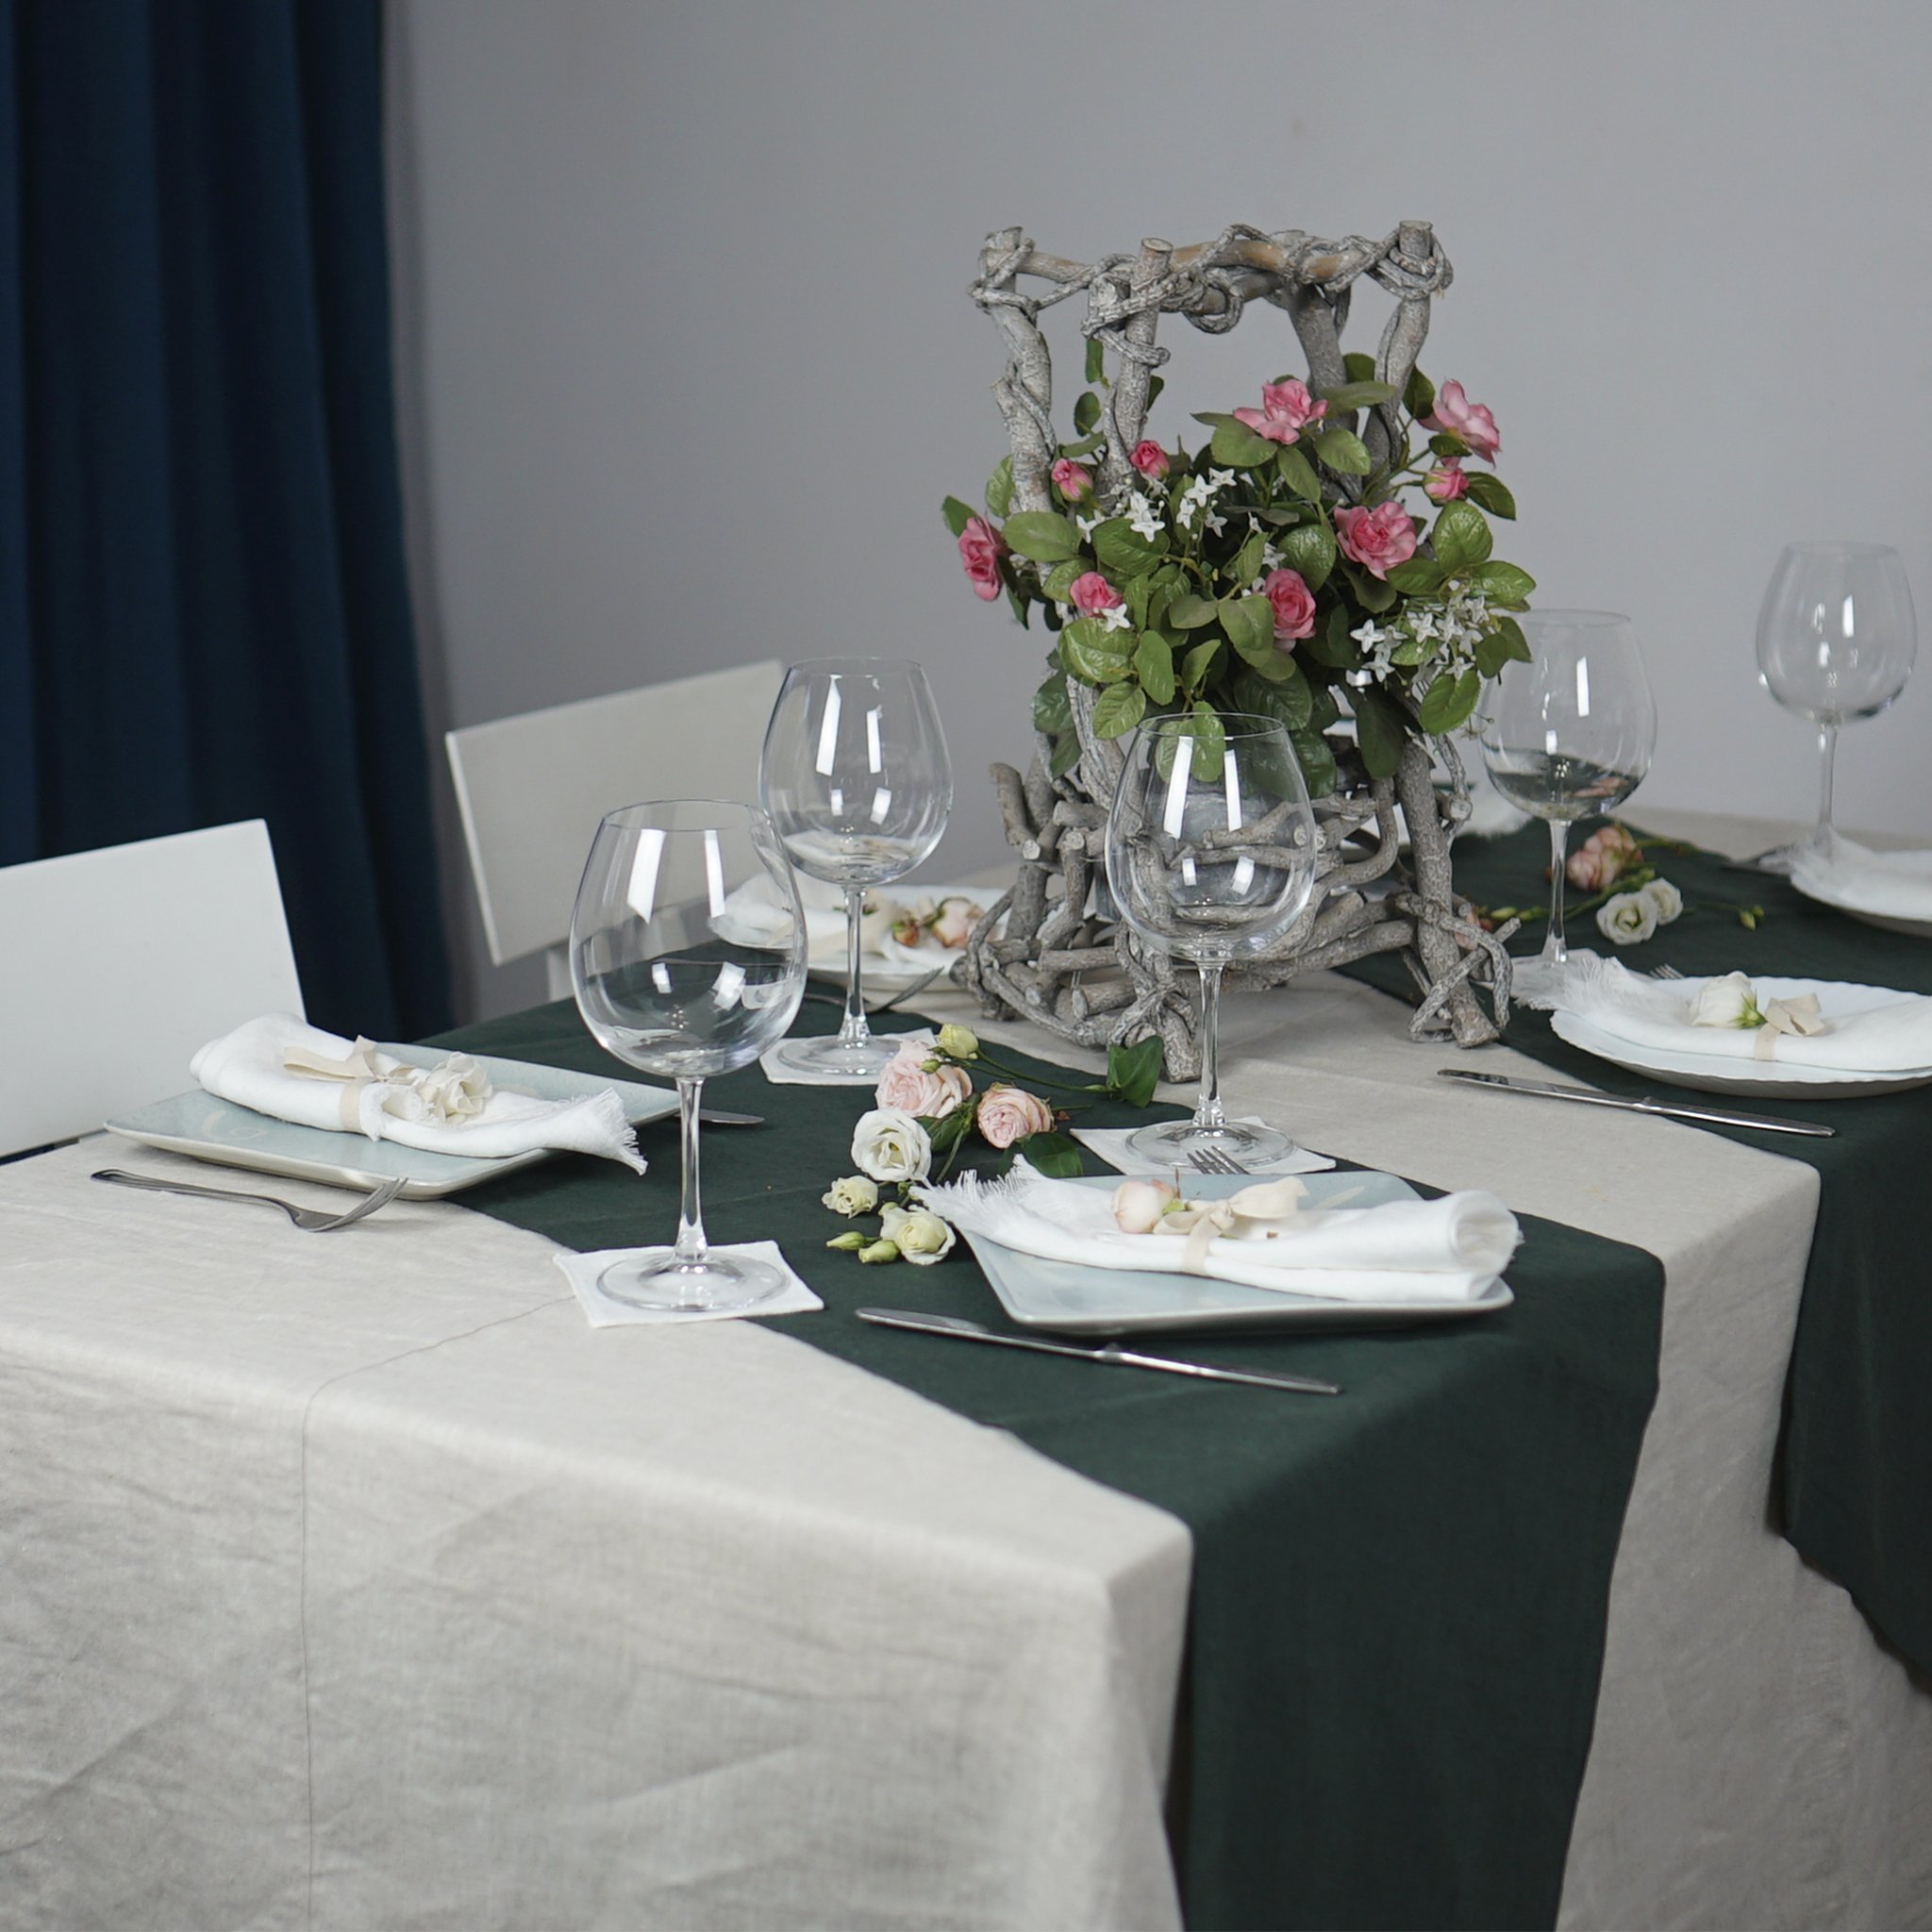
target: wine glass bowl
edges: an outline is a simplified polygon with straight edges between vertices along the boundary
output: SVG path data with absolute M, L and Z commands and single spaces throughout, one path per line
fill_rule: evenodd
M 677 1083 L 682 1128 L 682 1197 L 676 1243 L 663 1254 L 614 1262 L 598 1285 L 615 1300 L 646 1308 L 722 1310 L 752 1306 L 780 1290 L 787 1277 L 761 1261 L 712 1253 L 705 1239 L 700 1207 L 697 1108 L 703 1079 L 747 1065 L 782 1038 L 796 1013 L 804 987 L 808 938 L 794 881 L 767 818 L 755 808 L 732 802 L 686 800 L 632 805 L 604 817 L 593 841 L 574 908 L 570 943 L 572 989 L 586 1025 L 604 1049 L 632 1067 Z M 731 920 L 726 901 L 754 886 L 774 908 L 749 942 Z
M 1630 795 L 1647 774 L 1655 745 L 1657 713 L 1630 620 L 1615 613 L 1574 610 L 1527 612 L 1519 620 L 1530 650 L 1530 661 L 1509 661 L 1485 693 L 1476 724 L 1486 769 L 1502 796 L 1551 826 L 1552 875 L 1550 920 L 1540 964 L 1558 968 L 1570 958 L 1564 931 L 1564 892 L 1568 826 L 1585 816 L 1608 813 Z
M 1108 891 L 1120 916 L 1143 945 L 1192 962 L 1202 981 L 1202 1085 L 1193 1118 L 1140 1129 L 1127 1144 L 1141 1157 L 1183 1161 L 1197 1150 L 1216 1149 L 1243 1163 L 1275 1161 L 1293 1152 L 1293 1141 L 1274 1128 L 1227 1122 L 1218 1091 L 1218 1017 L 1221 978 L 1227 965 L 1265 952 L 1288 935 L 1307 908 L 1313 891 L 1318 841 L 1307 787 L 1285 729 L 1274 719 L 1233 713 L 1209 721 L 1195 713 L 1150 719 L 1130 739 L 1108 820 L 1106 859 Z
M 1826 857 L 1835 839 L 1832 797 L 1837 733 L 1842 725 L 1876 716 L 1900 696 L 1916 660 L 1916 625 L 1910 591 L 1898 553 L 1888 546 L 1858 542 L 1804 542 L 1786 545 L 1767 585 L 1756 629 L 1759 681 L 1780 706 L 1818 727 L 1821 763 L 1821 795 L 1818 820 L 1807 844 Z M 1759 860 L 1780 862 L 1784 870 L 1800 848 L 1793 846 Z
M 840 1032 L 833 1038 L 790 1041 L 779 1052 L 786 1064 L 816 1075 L 860 1084 L 875 1079 L 894 1049 L 870 1036 L 861 999 L 860 926 L 865 891 L 904 875 L 932 853 L 945 828 L 951 808 L 951 775 L 942 725 L 925 675 L 916 663 L 882 658 L 831 658 L 789 667 L 767 728 L 760 763 L 760 798 L 787 857 L 801 873 L 842 887 L 847 900 L 848 955 L 846 1010 Z

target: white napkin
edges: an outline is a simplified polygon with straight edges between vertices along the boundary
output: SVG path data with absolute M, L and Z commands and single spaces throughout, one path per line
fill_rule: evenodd
M 613 1263 L 635 1257 L 650 1257 L 669 1252 L 664 1246 L 579 1253 L 559 1252 L 552 1257 L 566 1276 L 590 1324 L 595 1327 L 634 1324 L 678 1324 L 821 1310 L 824 1305 L 786 1262 L 776 1242 L 768 1241 L 715 1248 L 714 1254 L 763 1261 L 778 1268 L 787 1276 L 787 1286 L 763 1302 L 741 1310 L 662 1310 L 639 1308 L 609 1297 L 597 1285 L 600 1274 Z
M 1174 1160 L 1146 1157 L 1130 1150 L 1126 1143 L 1138 1128 L 1097 1129 L 1074 1126 L 1068 1129 L 1074 1139 L 1118 1171 L 1128 1175 L 1171 1178 L 1175 1165 Z M 1251 1170 L 1257 1174 L 1283 1175 L 1329 1171 L 1337 1164 L 1334 1159 L 1299 1147 L 1278 1162 L 1254 1163 Z M 1258 1126 L 1266 1124 L 1257 1116 L 1235 1124 Z M 1184 1174 L 1193 1171 L 1187 1162 L 1181 1162 Z
M 608 1089 L 574 1102 L 548 1102 L 508 1091 L 493 1090 L 478 1113 L 450 1122 L 432 1118 L 411 1077 L 420 1072 L 377 1053 L 375 1066 L 399 1077 L 349 1083 L 291 1072 L 284 1064 L 288 1053 L 323 1059 L 345 1059 L 356 1052 L 356 1042 L 306 1024 L 286 1013 L 262 1016 L 203 1046 L 191 1061 L 191 1074 L 205 1090 L 236 1104 L 300 1125 L 362 1134 L 424 1151 L 471 1158 L 500 1158 L 543 1149 L 576 1151 L 615 1159 L 641 1174 L 646 1169 L 617 1093 Z
M 1229 1232 L 1208 1241 L 1199 1270 L 1188 1269 L 1190 1242 L 1176 1232 L 1129 1236 L 1117 1229 L 1108 1191 L 1045 1177 L 1019 1159 L 1006 1178 L 988 1183 L 975 1174 L 917 1192 L 925 1205 L 961 1230 L 1045 1259 L 1152 1273 L 1197 1273 L 1243 1285 L 1339 1301 L 1464 1301 L 1477 1298 L 1507 1264 L 1521 1239 L 1517 1221 L 1494 1195 L 1471 1190 L 1436 1200 L 1240 1217 L 1241 1198 L 1281 1190 L 1278 1180 L 1228 1197 L 1237 1216 Z
M 1629 972 L 1617 960 L 1574 957 L 1567 967 L 1552 974 L 1547 986 L 1527 998 L 1538 1007 L 1573 1014 L 1636 1046 L 1743 1060 L 1766 1060 L 1758 1036 L 1766 1029 L 1693 1024 L 1691 1016 L 1707 978 L 1657 981 Z M 1844 1071 L 1884 1073 L 1932 1066 L 1932 998 L 1910 996 L 1857 1013 L 1833 1014 L 1827 987 L 1823 1009 L 1827 1030 L 1807 1036 L 1778 1032 L 1769 1058 L 1772 1063 Z M 1760 1008 L 1783 980 L 1759 982 Z
M 1800 850 L 1791 867 L 1794 883 L 1814 897 L 1885 917 L 1932 922 L 1932 850 L 1880 852 L 1864 847 L 1838 834 L 1829 856 L 1808 849 Z

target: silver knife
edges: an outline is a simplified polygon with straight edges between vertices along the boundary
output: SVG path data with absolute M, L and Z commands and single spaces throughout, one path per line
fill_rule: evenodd
M 1073 1357 L 1104 1364 L 1163 1371 L 1199 1378 L 1316 1394 L 1338 1395 L 1344 1391 L 1337 1384 L 1307 1377 L 1257 1371 L 1237 1371 L 1137 1353 L 1110 1343 L 1096 1349 L 998 1333 L 967 1319 L 880 1308 L 858 1308 L 858 1318 L 875 1324 Z
M 1523 1080 L 1455 1068 L 1438 1069 L 1439 1076 L 1509 1091 L 1680 1119 L 1820 1138 L 1835 1137 L 1836 1130 L 1830 1126 L 1683 1103 L 1670 1103 L 1611 1095 L 1578 1086 Z

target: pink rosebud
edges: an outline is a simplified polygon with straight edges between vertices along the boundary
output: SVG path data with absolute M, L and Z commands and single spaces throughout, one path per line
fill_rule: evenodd
M 1570 883 L 1581 891 L 1591 892 L 1606 890 L 1641 862 L 1641 848 L 1633 837 L 1617 824 L 1602 827 L 1569 858 L 1565 871 Z
M 1005 1083 L 989 1087 L 979 1101 L 975 1123 L 982 1137 L 996 1149 L 1004 1149 L 1035 1133 L 1051 1131 L 1054 1122 L 1052 1110 L 1043 1101 L 1021 1089 Z
M 1050 475 L 1053 483 L 1067 501 L 1079 501 L 1091 494 L 1093 486 L 1091 474 L 1081 465 L 1062 457 L 1052 465 Z
M 1169 472 L 1171 465 L 1169 457 L 1159 444 L 1151 440 L 1143 440 L 1135 446 L 1129 458 L 1131 467 L 1144 477 L 1157 478 L 1164 477 Z
M 1433 411 L 1421 419 L 1426 428 L 1459 436 L 1479 457 L 1492 461 L 1501 444 L 1493 415 L 1488 408 L 1469 403 L 1461 384 L 1454 380 L 1444 383 L 1437 394 Z
M 1379 578 L 1385 578 L 1389 570 L 1412 557 L 1417 547 L 1413 523 L 1398 502 L 1391 500 L 1373 508 L 1339 508 L 1333 515 L 1342 554 Z
M 1302 429 L 1321 420 L 1326 414 L 1327 402 L 1314 400 L 1305 384 L 1294 377 L 1281 383 L 1263 385 L 1261 409 L 1236 408 L 1233 416 L 1262 437 L 1288 446 L 1296 442 Z
M 958 540 L 958 545 L 962 563 L 975 594 L 983 600 L 991 601 L 999 595 L 1002 586 L 998 561 L 1005 549 L 1000 536 L 984 519 L 974 516 L 969 518 Z
M 927 1072 L 924 1062 L 932 1057 L 932 1048 L 903 1044 L 893 1059 L 883 1069 L 876 1087 L 875 1107 L 930 1119 L 942 1117 L 970 1096 L 971 1077 L 960 1068 L 943 1062 Z
M 1424 480 L 1425 493 L 1437 503 L 1445 503 L 1466 496 L 1469 487 L 1469 479 L 1460 467 L 1459 459 L 1448 458 L 1428 472 Z
M 1097 572 L 1090 571 L 1075 578 L 1069 589 L 1070 601 L 1083 616 L 1096 616 L 1122 604 L 1121 594 Z
M 1301 575 L 1291 569 L 1280 568 L 1270 573 L 1263 582 L 1263 591 L 1273 609 L 1274 641 L 1290 650 L 1295 641 L 1311 637 L 1315 625 L 1316 606 L 1314 597 Z

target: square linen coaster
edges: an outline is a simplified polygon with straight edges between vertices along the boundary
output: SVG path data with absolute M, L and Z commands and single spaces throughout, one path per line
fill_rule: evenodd
M 1074 1139 L 1115 1169 L 1126 1174 L 1172 1177 L 1174 1162 L 1151 1159 L 1129 1151 L 1125 1142 L 1138 1128 L 1092 1129 L 1074 1127 L 1069 1129 Z M 1278 1176 L 1333 1170 L 1336 1160 L 1300 1147 L 1277 1162 L 1253 1164 L 1251 1170 L 1257 1176 Z M 1268 1124 L 1257 1118 L 1250 1117 L 1232 1124 L 1257 1126 Z M 1183 1162 L 1183 1176 L 1191 1170 Z
M 780 1063 L 775 1057 L 784 1041 L 762 1055 L 758 1064 L 771 1084 L 850 1088 L 856 1090 L 872 1090 L 877 1085 L 877 1075 L 857 1076 L 847 1074 L 812 1073 Z M 935 1035 L 928 1027 L 902 1033 L 876 1036 L 881 1039 L 930 1047 L 935 1043 Z
M 743 1310 L 655 1310 L 634 1307 L 607 1296 L 597 1286 L 598 1277 L 611 1263 L 635 1256 L 650 1256 L 669 1252 L 665 1246 L 577 1253 L 558 1252 L 553 1258 L 565 1274 L 590 1324 L 595 1327 L 629 1324 L 677 1324 L 822 1310 L 824 1306 L 785 1260 L 774 1241 L 716 1246 L 717 1254 L 769 1262 L 787 1276 L 787 1286 L 764 1301 Z

